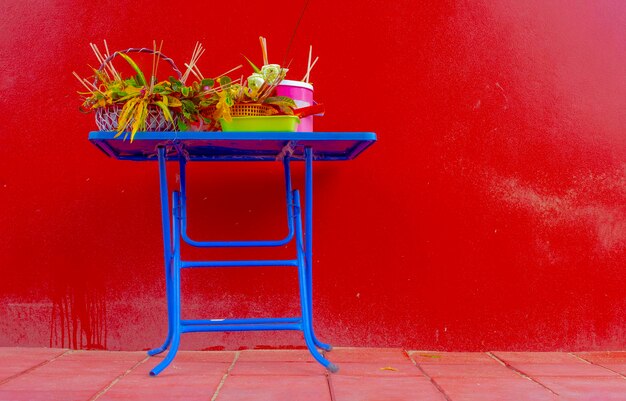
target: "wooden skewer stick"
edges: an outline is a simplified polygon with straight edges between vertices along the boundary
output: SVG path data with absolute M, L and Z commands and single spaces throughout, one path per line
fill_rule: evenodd
M 90 92 L 94 91 L 93 90 L 93 89 L 88 86 L 78 74 L 74 71 L 72 73 L 85 88 Z
M 190 66 L 190 64 L 186 63 L 183 64 L 187 67 L 188 67 L 189 70 L 197 79 L 202 80 L 201 76 L 196 72 L 194 66 Z
M 115 79 L 121 81 L 121 77 L 120 75 L 114 67 L 112 61 L 108 63 L 109 64 L 112 71 Z M 110 56 L 110 53 L 106 39 L 105 38 L 104 43 L 106 54 L 106 56 L 107 60 Z
M 205 49 L 203 48 L 198 54 L 195 60 L 193 61 L 192 70 L 194 69 L 199 72 L 199 70 L 197 66 L 197 63 L 200 57 L 205 53 Z M 201 76 L 202 76 L 202 74 L 198 74 Z
M 156 54 L 156 58 L 155 67 L 153 75 L 153 81 L 156 83 L 158 79 L 157 76 L 158 72 L 158 68 L 161 56 L 161 52 L 163 44 L 163 40 L 161 40 L 159 47 L 159 48 Z M 154 86 L 153 84 L 151 92 L 154 88 Z
M 196 45 L 187 69 L 183 75 L 181 79 L 181 82 L 185 83 L 189 75 L 192 71 L 199 58 L 202 56 L 205 51 L 204 47 L 199 43 L 201 42 L 196 42 Z
M 100 58 L 105 66 L 105 72 L 107 72 L 107 76 L 113 76 L 113 79 L 115 79 L 115 75 L 113 70 L 110 64 L 110 62 L 106 62 L 106 60 L 108 57 L 103 56 L 99 49 L 94 44 L 95 49 L 98 51 Z
M 268 59 L 267 53 L 267 49 L 266 42 L 264 37 L 260 36 L 259 38 L 261 46 L 263 59 L 265 65 L 269 64 Z
M 104 96 L 106 95 L 101 91 L 91 82 L 85 78 L 83 78 L 83 81 L 89 86 L 93 88 L 92 91 L 92 92 L 94 91 L 99 93 Z
M 228 71 L 214 78 L 217 79 L 221 77 L 225 76 L 230 73 L 238 69 L 243 67 L 243 65 L 237 65 L 239 66 L 235 67 Z
M 216 88 L 212 88 L 206 91 L 202 92 L 202 94 L 207 95 L 205 94 L 210 94 L 219 92 L 223 90 L 223 87 L 219 86 L 221 87 Z M 231 81 L 226 87 L 233 84 L 239 83 L 240 79 L 241 78 L 237 78 L 237 79 Z
M 156 46 L 156 42 L 153 38 L 153 45 L 152 62 L 152 66 L 150 79 L 149 94 L 152 94 L 154 83 L 155 72 L 156 56 L 156 50 L 157 52 Z
M 204 77 L 199 68 L 197 65 L 194 65 L 193 68 L 196 74 L 198 74 L 195 76 L 199 77 L 200 80 L 203 80 L 204 78 Z
M 196 42 L 194 48 L 192 52 L 192 57 L 191 55 L 190 63 L 192 63 L 195 56 L 197 52 L 198 44 L 200 42 Z M 187 68 L 187 69 L 181 78 L 181 82 L 185 82 L 189 74 L 189 68 Z
M 115 78 L 115 75 L 109 63 L 105 63 L 106 59 L 95 44 L 90 44 L 92 47 L 92 49 L 96 55 L 101 64 L 101 65 L 105 65 L 103 70 L 107 76 L 109 80 L 111 80 L 111 76 L 112 74 Z
M 90 43 L 90 46 L 96 57 L 101 66 L 102 65 L 104 64 L 104 60 L 102 57 L 102 56 L 98 50 L 96 45 L 92 43 Z M 105 66 L 104 73 L 106 74 L 109 79 L 110 79 L 110 77 L 106 69 L 106 64 Z
M 308 83 L 309 83 L 310 75 L 311 72 L 313 68 L 319 59 L 319 57 L 316 57 L 316 58 L 310 66 L 305 76 L 302 80 Z
M 83 78 L 83 81 L 90 87 L 99 92 L 100 92 L 98 88 L 91 82 L 85 78 Z
M 97 52 L 97 47 L 92 43 L 89 44 L 96 57 L 99 63 L 100 62 L 102 65 L 102 61 L 103 61 L 98 51 Z

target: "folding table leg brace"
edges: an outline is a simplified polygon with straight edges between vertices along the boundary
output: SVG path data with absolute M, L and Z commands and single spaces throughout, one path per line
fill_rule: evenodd
M 171 214 L 169 206 L 166 169 L 166 148 L 158 147 L 158 154 L 161 205 L 164 245 L 167 305 L 168 311 L 168 335 L 162 346 L 148 351 L 148 355 L 155 355 L 169 349 L 167 356 L 149 373 L 156 376 L 171 363 L 177 353 L 182 333 L 195 332 L 270 330 L 298 330 L 303 332 L 306 345 L 313 357 L 331 372 L 338 372 L 338 367 L 326 359 L 317 348 L 329 352 L 333 347 L 319 341 L 314 334 L 312 310 L 312 171 L 313 153 L 310 147 L 305 148 L 304 154 L 305 162 L 305 230 L 303 234 L 302 215 L 299 190 L 292 190 L 289 157 L 284 157 L 283 162 L 285 178 L 287 211 L 288 217 L 288 234 L 283 240 L 257 241 L 197 241 L 190 238 L 187 234 L 186 178 L 185 174 L 186 160 L 181 149 L 178 149 L 180 172 L 180 191 L 173 192 Z M 297 268 L 301 309 L 301 317 L 229 319 L 201 320 L 181 320 L 181 293 L 180 284 L 181 268 L 239 267 L 257 267 L 260 266 L 293 266 Z M 182 261 L 181 256 L 181 240 L 193 246 L 200 247 L 273 247 L 285 245 L 295 238 L 296 244 L 296 259 L 290 260 L 202 261 Z M 173 222 L 169 224 L 171 215 Z

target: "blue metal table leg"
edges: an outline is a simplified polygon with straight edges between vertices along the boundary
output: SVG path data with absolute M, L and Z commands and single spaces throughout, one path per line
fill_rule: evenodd
M 168 348 L 171 343 L 173 327 L 175 323 L 173 322 L 172 289 L 172 282 L 173 270 L 171 260 L 166 265 L 166 272 L 165 276 L 166 280 L 166 292 L 167 304 L 168 326 L 168 331 L 166 339 L 162 346 L 150 350 L 146 353 L 150 356 L 153 356 L 163 352 Z
M 312 227 L 313 195 L 313 155 L 311 147 L 305 147 L 305 227 L 306 231 L 305 238 L 306 242 L 305 253 L 305 267 L 308 310 L 311 322 L 310 329 L 312 339 L 316 346 L 326 351 L 331 351 L 333 347 L 318 340 L 314 332 L 313 326 L 312 295 Z
M 158 148 L 162 217 L 165 256 L 167 305 L 168 309 L 168 335 L 164 344 L 160 347 L 149 351 L 149 355 L 154 355 L 170 348 L 166 358 L 157 365 L 150 373 L 153 377 L 163 371 L 173 360 L 177 353 L 183 328 L 181 317 L 181 297 L 180 278 L 182 266 L 180 247 L 182 235 L 182 217 L 181 212 L 184 192 L 178 192 L 174 192 L 172 204 L 173 227 L 170 226 L 170 216 L 167 193 L 166 156 L 164 148 Z M 326 359 L 317 348 L 329 351 L 332 347 L 319 341 L 314 334 L 312 311 L 312 168 L 313 156 L 311 147 L 306 147 L 305 152 L 306 169 L 305 176 L 305 187 L 306 191 L 305 208 L 305 232 L 304 234 L 299 192 L 291 190 L 289 167 L 289 160 L 285 159 L 285 174 L 287 186 L 287 203 L 290 207 L 290 219 L 291 227 L 295 226 L 299 288 L 302 312 L 301 327 L 307 347 L 314 358 L 331 372 L 338 372 L 338 367 Z M 184 179 L 185 162 L 181 158 L 181 191 Z
M 171 283 L 172 269 L 172 255 L 171 248 L 172 240 L 170 227 L 170 213 L 167 181 L 165 148 L 160 146 L 157 150 L 159 169 L 159 180 L 161 207 L 162 226 L 164 246 L 164 259 L 166 283 L 166 294 L 168 314 L 168 331 L 166 339 L 162 346 L 153 349 L 148 351 L 148 355 L 152 356 L 161 353 L 167 349 L 171 342 L 172 336 L 172 329 L 173 323 L 171 318 L 172 312 L 171 297 L 172 287 Z
M 173 213 L 174 217 L 173 230 L 174 239 L 173 248 L 173 258 L 171 290 L 171 304 L 172 310 L 170 323 L 171 331 L 171 344 L 166 358 L 162 361 L 150 371 L 150 376 L 156 376 L 168 366 L 173 360 L 176 355 L 180 343 L 181 327 L 181 302 L 180 304 L 181 294 L 180 277 L 181 271 L 180 226 L 180 197 L 178 192 L 174 192 L 173 197 Z
M 302 330 L 304 335 L 305 343 L 309 351 L 316 360 L 330 371 L 334 373 L 338 371 L 338 367 L 326 359 L 316 348 L 317 344 L 314 340 L 312 326 L 312 317 L 310 313 L 311 308 L 310 301 L 310 295 L 307 288 L 308 286 L 306 274 L 306 260 L 302 251 L 303 247 L 303 238 L 300 208 L 300 197 L 298 191 L 294 191 L 294 200 L 296 210 L 295 214 L 296 224 L 296 243 L 298 259 L 298 276 L 302 316 Z

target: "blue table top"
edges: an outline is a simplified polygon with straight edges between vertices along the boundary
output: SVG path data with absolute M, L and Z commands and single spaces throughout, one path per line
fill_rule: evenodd
M 123 135 L 114 139 L 116 132 L 104 131 L 94 131 L 89 133 L 89 140 L 107 155 L 121 160 L 144 161 L 157 160 L 156 149 L 160 146 L 167 147 L 167 160 L 178 160 L 182 152 L 189 161 L 273 161 L 281 158 L 288 153 L 293 160 L 303 160 L 304 147 L 312 147 L 315 161 L 352 160 L 376 141 L 376 133 L 366 132 L 139 132 L 131 144 L 130 139 L 123 140 Z

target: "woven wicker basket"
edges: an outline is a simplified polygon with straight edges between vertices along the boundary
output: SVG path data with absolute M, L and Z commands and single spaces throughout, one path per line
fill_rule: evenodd
M 145 123 L 145 131 L 177 131 L 178 129 L 179 113 L 171 112 L 173 121 L 166 120 L 161 109 L 156 106 L 152 106 L 148 106 L 148 111 Z M 117 104 L 104 108 L 100 108 L 96 109 L 95 118 L 96 124 L 101 131 L 117 131 L 118 127 L 118 121 L 124 104 Z M 128 126 L 132 126 L 133 121 L 132 117 L 128 125 Z
M 178 113 L 170 109 L 173 121 L 167 121 L 161 109 L 156 106 L 148 105 L 148 113 L 145 123 L 145 131 L 178 131 L 178 122 L 181 117 Z M 123 104 L 116 104 L 103 108 L 96 108 L 95 117 L 96 124 L 101 131 L 117 131 L 118 127 L 118 122 L 123 105 Z M 125 50 L 115 52 L 108 57 L 102 64 L 99 69 L 100 72 L 105 68 L 106 64 L 113 60 L 118 54 L 137 53 L 147 53 L 160 55 L 160 58 L 170 64 L 170 65 L 180 80 L 182 74 L 171 58 L 167 57 L 163 54 L 147 48 L 130 48 Z M 97 77 L 93 86 L 98 87 Z M 133 120 L 132 118 L 127 126 L 132 126 Z

